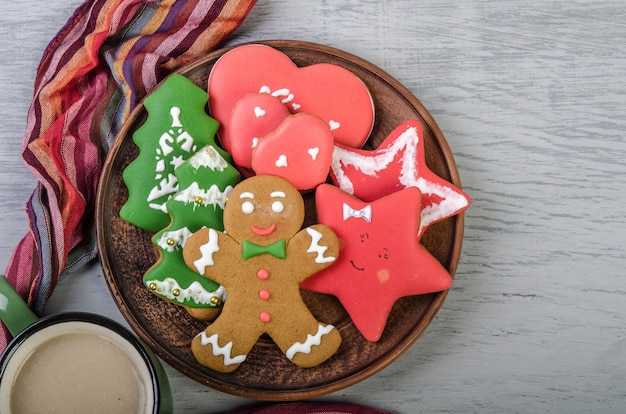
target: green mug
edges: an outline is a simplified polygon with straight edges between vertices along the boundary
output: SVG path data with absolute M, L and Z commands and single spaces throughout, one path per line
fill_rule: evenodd
M 0 357 L 0 412 L 4 414 L 16 414 L 34 412 L 68 412 L 110 413 L 115 412 L 157 414 L 173 413 L 171 389 L 165 372 L 157 357 L 134 335 L 125 327 L 107 317 L 85 312 L 71 312 L 52 315 L 38 319 L 4 276 L 0 276 L 0 317 L 14 337 Z

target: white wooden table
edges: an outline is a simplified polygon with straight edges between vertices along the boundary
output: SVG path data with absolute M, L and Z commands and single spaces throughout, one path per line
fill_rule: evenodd
M 467 213 L 464 248 L 454 285 L 442 309 L 423 337 L 396 362 L 368 380 L 323 399 L 363 403 L 399 413 L 478 412 L 624 413 L 626 409 L 626 145 L 626 4 L 621 0 L 580 1 L 572 0 L 436 0 L 349 1 L 261 0 L 230 43 L 263 39 L 301 39 L 341 48 L 378 65 L 408 87 L 433 114 L 454 152 L 465 190 L 474 201 Z M 0 4 L 0 110 L 0 160 L 5 167 L 0 179 L 0 266 L 4 270 L 13 249 L 27 229 L 24 205 L 36 180 L 22 164 L 20 151 L 36 66 L 47 43 L 66 21 L 81 0 L 3 0 Z M 124 322 L 111 298 L 97 262 L 82 271 L 67 277 L 58 286 L 46 310 L 48 314 L 68 310 L 94 311 Z M 202 386 L 168 367 L 178 413 L 223 412 L 252 403 Z

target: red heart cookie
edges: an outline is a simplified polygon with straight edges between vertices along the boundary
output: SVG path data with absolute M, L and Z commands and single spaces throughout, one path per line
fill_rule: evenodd
M 318 117 L 307 113 L 301 113 L 288 116 L 277 129 L 259 139 L 257 146 L 252 150 L 252 167 L 256 174 L 281 176 L 286 179 L 299 190 L 309 190 L 324 182 L 327 178 L 332 158 L 334 143 L 333 135 L 325 122 Z
M 236 102 L 232 111 L 230 129 L 230 152 L 234 161 L 238 166 L 251 169 L 251 158 L 252 150 L 256 145 L 260 137 L 265 135 L 277 128 L 290 113 L 286 106 L 278 98 L 266 93 L 252 93 L 245 96 Z
M 230 153 L 233 140 L 232 135 L 232 111 L 238 101 L 247 94 L 263 92 L 277 97 L 294 113 L 304 112 L 316 115 L 325 121 L 332 131 L 336 142 L 352 148 L 360 148 L 370 134 L 374 120 L 374 112 L 372 99 L 366 86 L 356 75 L 344 68 L 334 64 L 322 63 L 299 68 L 283 53 L 271 47 L 263 45 L 243 45 L 235 48 L 224 54 L 214 65 L 208 80 L 208 89 L 211 115 L 220 122 L 221 127 L 218 133 L 223 146 Z

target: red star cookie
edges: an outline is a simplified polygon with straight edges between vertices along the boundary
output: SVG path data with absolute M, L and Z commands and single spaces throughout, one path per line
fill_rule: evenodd
M 453 281 L 447 270 L 420 244 L 416 234 L 419 227 L 420 191 L 415 187 L 409 187 L 369 203 L 360 200 L 329 184 L 321 184 L 316 191 L 316 204 L 319 222 L 331 226 L 340 240 L 341 248 L 338 260 L 331 266 L 303 282 L 300 287 L 313 291 L 337 296 L 359 330 L 368 341 L 375 342 L 380 339 L 393 304 L 401 297 L 436 292 L 448 289 Z
M 469 206 L 469 196 L 457 187 L 433 173 L 426 165 L 425 158 L 422 126 L 419 121 L 411 120 L 403 123 L 390 134 L 376 150 L 370 151 L 336 145 L 331 166 L 331 180 L 338 186 L 345 191 L 365 201 L 372 201 L 406 187 L 418 187 L 422 194 L 421 222 L 418 235 L 420 237 L 430 224 L 458 214 Z

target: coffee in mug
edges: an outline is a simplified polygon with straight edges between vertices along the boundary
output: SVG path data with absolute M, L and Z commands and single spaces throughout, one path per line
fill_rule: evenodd
M 0 413 L 22 414 L 38 412 L 131 413 L 151 413 L 155 401 L 149 369 L 138 350 L 125 339 L 115 332 L 100 325 L 81 321 L 70 321 L 51 325 L 34 333 L 24 340 L 13 352 L 5 368 L 0 389 Z

